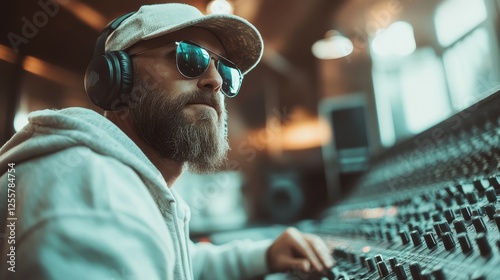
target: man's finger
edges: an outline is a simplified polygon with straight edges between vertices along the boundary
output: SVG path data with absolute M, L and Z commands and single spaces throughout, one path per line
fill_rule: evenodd
M 320 237 L 313 235 L 305 235 L 306 240 L 308 241 L 313 250 L 321 261 L 325 267 L 329 268 L 333 266 L 335 263 L 332 257 L 331 256 L 329 248 L 327 246 Z
M 316 254 L 313 250 L 309 244 L 309 243 L 305 238 L 298 230 L 294 229 L 287 230 L 290 234 L 292 239 L 292 243 L 296 251 L 312 263 L 313 267 L 318 271 L 322 271 L 324 268 L 320 261 L 316 256 Z

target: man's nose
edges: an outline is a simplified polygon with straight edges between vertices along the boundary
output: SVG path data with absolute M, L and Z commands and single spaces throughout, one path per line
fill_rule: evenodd
M 213 93 L 217 93 L 221 90 L 222 82 L 222 78 L 220 74 L 217 70 L 217 62 L 213 59 L 212 58 L 208 68 L 198 79 L 198 87 L 203 90 L 209 90 L 213 92 Z

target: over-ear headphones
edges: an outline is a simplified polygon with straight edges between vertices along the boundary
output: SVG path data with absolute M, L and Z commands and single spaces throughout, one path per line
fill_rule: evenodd
M 105 27 L 97 40 L 94 52 L 94 56 L 87 67 L 84 79 L 84 83 L 85 89 L 92 102 L 96 105 L 105 110 L 112 111 L 116 111 L 126 106 L 124 103 L 131 91 L 133 84 L 133 64 L 128 54 L 124 51 L 116 51 L 106 52 L 105 47 L 106 41 L 109 35 L 126 19 L 136 12 L 131 12 L 115 19 Z

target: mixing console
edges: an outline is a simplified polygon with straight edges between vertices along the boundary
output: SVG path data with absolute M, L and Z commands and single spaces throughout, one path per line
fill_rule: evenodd
M 368 171 L 356 184 L 355 189 L 349 197 L 327 211 L 317 230 L 334 250 L 337 266 L 325 275 L 306 275 L 295 279 L 438 279 L 483 279 L 500 280 L 500 120 L 500 91 L 485 99 L 418 135 L 384 152 L 373 160 Z

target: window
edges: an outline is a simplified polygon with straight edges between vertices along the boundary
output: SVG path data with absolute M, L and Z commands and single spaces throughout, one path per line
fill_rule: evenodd
M 435 21 L 431 25 L 420 22 L 411 28 L 405 25 L 406 35 L 393 37 L 385 42 L 380 40 L 389 35 L 379 32 L 369 44 L 373 62 L 372 73 L 381 140 L 382 146 L 390 146 L 402 139 L 409 137 L 426 129 L 455 113 L 462 110 L 490 94 L 500 83 L 500 70 L 498 16 L 499 11 L 496 0 L 444 0 L 434 8 L 429 18 Z M 413 52 L 387 52 L 389 47 L 405 45 L 396 40 L 417 41 L 416 48 Z M 421 40 L 420 46 L 418 38 L 414 37 L 413 28 L 416 34 L 435 34 L 434 39 Z

